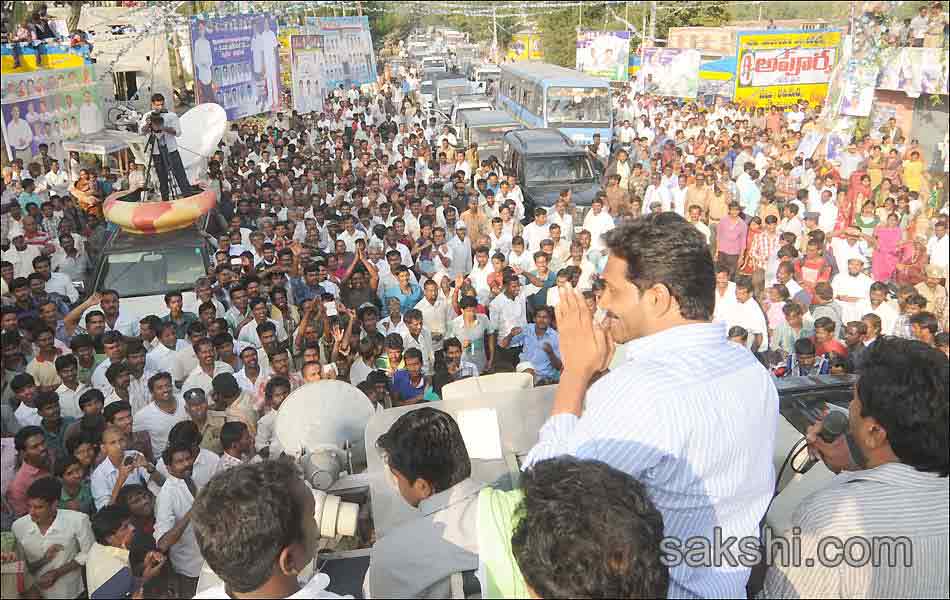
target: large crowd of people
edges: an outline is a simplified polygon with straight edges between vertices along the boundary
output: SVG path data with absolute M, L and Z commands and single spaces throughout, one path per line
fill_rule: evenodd
M 542 430 L 516 510 L 499 497 L 493 504 L 503 544 L 449 521 L 461 567 L 479 568 L 478 549 L 492 544 L 495 593 L 576 596 L 732 595 L 744 591 L 749 569 L 668 567 L 658 561 L 661 536 L 709 535 L 715 526 L 739 535 L 755 535 L 773 492 L 771 457 L 777 408 L 770 376 L 885 372 L 894 379 L 858 387 L 861 450 L 878 462 L 914 467 L 897 472 L 907 493 L 945 493 L 931 509 L 946 513 L 947 421 L 945 360 L 948 349 L 948 143 L 935 156 L 892 119 L 826 159 L 824 147 L 809 157 L 797 153 L 803 137 L 818 127 L 819 106 L 744 108 L 722 100 L 713 106 L 642 95 L 628 87 L 614 95 L 615 136 L 587 147 L 604 185 L 589 209 L 575 206 L 568 188 L 551 208 L 528 205 L 516 174 L 473 144 L 460 148 L 455 132 L 420 109 L 412 74 L 363 89 L 335 89 L 321 114 L 282 113 L 231 123 L 201 182 L 219 198 L 205 231 L 211 263 L 189 292 L 168 291 L 159 313 L 134 312 L 118 289 L 80 292 L 73 282 L 89 280 L 115 227 L 101 217 L 104 197 L 145 183 L 142 167 L 120 174 L 71 156 L 66 165 L 44 153 L 2 168 L 2 355 L 3 531 L 12 531 L 25 589 L 46 598 L 75 598 L 116 584 L 114 574 L 129 566 L 144 597 L 193 596 L 205 560 L 227 587 L 207 594 L 327 595 L 325 579 L 297 589 L 296 576 L 316 548 L 307 495 L 283 461 L 274 419 L 289 393 L 310 381 L 341 380 L 359 388 L 378 410 L 438 400 L 445 384 L 490 373 L 527 372 L 537 385 L 559 384 L 555 414 Z M 379 439 L 404 496 L 413 506 L 457 510 L 481 495 L 451 416 L 420 412 Z M 410 576 L 455 560 L 443 545 L 385 538 L 367 585 L 374 596 L 440 596 L 449 580 Z M 771 571 L 765 581 L 767 593 L 784 596 L 840 593 L 830 576 Z M 849 588 L 856 595 L 899 593 L 907 582 L 884 579 Z M 809 520 L 810 531 L 833 531 L 848 520 L 835 515 Z M 842 507 L 858 493 L 853 487 L 829 493 L 828 502 Z M 832 462 L 833 450 L 811 437 L 816 453 Z M 945 594 L 931 577 L 914 590 Z M 946 518 L 936 553 L 946 557 Z M 582 411 L 584 393 L 604 399 Z M 623 365 L 589 385 L 611 362 Z M 630 528 L 604 528 L 611 518 Z

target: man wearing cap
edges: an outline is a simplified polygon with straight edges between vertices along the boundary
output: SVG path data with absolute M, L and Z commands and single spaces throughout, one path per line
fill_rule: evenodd
M 915 286 L 915 291 L 927 300 L 927 305 L 925 310 L 931 312 L 936 316 L 938 323 L 944 323 L 946 317 L 948 298 L 947 290 L 941 283 L 946 276 L 946 273 L 943 267 L 934 264 L 930 264 L 925 267 L 926 279 Z
M 834 233 L 830 237 L 830 246 L 837 265 L 837 270 L 839 274 L 848 272 L 848 264 L 852 258 L 860 259 L 862 263 L 866 263 L 871 255 L 871 251 L 867 240 L 869 236 L 865 236 L 860 229 L 852 226 Z
M 874 282 L 868 275 L 863 272 L 866 264 L 864 257 L 860 256 L 852 256 L 847 261 L 846 269 L 834 277 L 831 284 L 834 291 L 834 296 L 842 310 L 842 322 L 847 323 L 853 321 L 860 321 L 863 316 L 862 303 L 869 295 L 871 286 Z M 839 256 L 836 251 L 835 256 Z

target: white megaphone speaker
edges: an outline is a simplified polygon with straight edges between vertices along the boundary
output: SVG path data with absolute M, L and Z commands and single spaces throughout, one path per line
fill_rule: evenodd
M 182 134 L 176 138 L 182 163 L 190 181 L 194 182 L 201 178 L 208 159 L 213 155 L 227 130 L 228 123 L 226 110 L 216 103 L 203 103 L 193 107 L 181 116 L 179 122 Z
M 366 425 L 374 412 L 371 402 L 361 391 L 347 383 L 333 380 L 309 383 L 293 391 L 281 405 L 276 421 L 275 433 L 286 454 L 295 457 L 305 479 L 314 490 L 317 520 L 321 528 L 321 536 L 330 538 L 340 535 L 351 535 L 355 532 L 359 505 L 343 501 L 328 492 L 344 473 L 352 474 L 365 469 L 366 460 L 363 441 Z

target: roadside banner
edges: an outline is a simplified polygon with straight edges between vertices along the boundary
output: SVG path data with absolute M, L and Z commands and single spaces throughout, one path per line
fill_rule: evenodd
M 628 68 L 630 48 L 630 31 L 583 31 L 578 33 L 578 38 L 576 44 L 576 70 L 596 77 L 600 77 L 613 81 L 626 81 L 628 77 Z
M 660 96 L 696 99 L 698 92 L 701 57 L 699 51 L 690 49 L 658 48 L 651 47 L 642 49 L 641 64 L 638 74 L 636 89 L 644 93 Z
M 814 105 L 822 102 L 825 98 L 833 70 L 838 61 L 841 32 L 837 30 L 760 31 L 738 32 L 737 37 L 737 74 L 734 100 L 742 106 L 786 106 L 805 100 Z
M 317 28 L 316 33 L 322 36 L 323 50 L 322 81 L 326 90 L 335 90 L 342 84 L 347 91 L 354 85 L 358 86 L 377 82 L 377 74 L 375 58 L 368 17 L 352 16 L 354 17 L 322 17 L 317 19 Z
M 281 110 L 279 47 L 277 36 L 278 27 L 277 18 L 263 14 L 243 14 L 223 17 L 203 18 L 196 17 L 191 20 L 190 27 L 195 83 L 196 103 L 217 103 L 225 109 L 229 121 L 266 112 Z
M 324 35 L 294 35 L 290 37 L 293 109 L 300 113 L 321 112 L 323 108 L 323 101 L 327 94 L 327 90 L 323 83 L 327 78 L 324 70 L 326 66 L 324 50 Z
M 51 157 L 61 160 L 66 156 L 62 148 L 62 142 L 101 131 L 104 126 L 104 116 L 95 71 L 96 65 L 79 62 L 79 66 L 66 68 L 41 69 L 23 73 L 4 74 L 2 81 L 2 124 L 6 151 L 9 159 L 22 158 L 25 164 L 38 154 L 40 144 L 46 144 Z M 59 65 L 76 64 L 71 61 L 60 61 Z

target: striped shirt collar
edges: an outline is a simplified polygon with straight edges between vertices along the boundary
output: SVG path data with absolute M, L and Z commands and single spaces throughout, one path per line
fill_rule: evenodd
M 903 488 L 912 488 L 918 491 L 947 486 L 947 478 L 941 477 L 937 473 L 920 471 L 909 465 L 899 462 L 891 462 L 883 464 L 871 469 L 845 472 L 839 475 L 842 484 L 857 481 L 871 481 Z
M 699 347 L 713 347 L 718 346 L 726 342 L 726 324 L 719 322 L 698 323 L 676 326 L 642 338 L 636 339 L 626 343 L 624 347 L 626 360 L 634 360 L 640 358 L 653 358 L 668 352 L 684 349 L 695 350 Z

